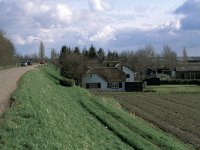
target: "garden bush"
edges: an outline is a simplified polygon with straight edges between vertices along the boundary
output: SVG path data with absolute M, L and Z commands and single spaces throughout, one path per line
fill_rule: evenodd
M 59 80 L 60 84 L 60 85 L 68 87 L 72 87 L 74 84 L 74 80 L 70 79 L 63 78 Z

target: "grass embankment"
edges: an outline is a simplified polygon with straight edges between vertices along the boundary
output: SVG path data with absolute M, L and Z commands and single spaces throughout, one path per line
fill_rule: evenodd
M 39 70 L 34 70 L 27 72 L 20 82 L 20 86 L 13 95 L 15 102 L 14 106 L 9 111 L 4 114 L 2 123 L 0 129 L 0 149 L 192 149 L 168 134 L 166 134 L 159 130 L 154 128 L 137 118 L 133 118 L 130 114 L 122 110 L 116 102 L 112 100 L 103 100 L 78 87 L 73 87 L 69 88 L 63 87 L 58 84 L 58 78 L 60 78 L 57 72 L 53 71 L 52 68 L 44 66 Z

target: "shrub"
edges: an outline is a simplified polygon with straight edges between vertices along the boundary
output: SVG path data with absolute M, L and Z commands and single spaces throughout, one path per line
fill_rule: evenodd
M 59 80 L 60 84 L 60 85 L 68 87 L 72 87 L 74 84 L 74 80 L 70 79 L 63 78 Z

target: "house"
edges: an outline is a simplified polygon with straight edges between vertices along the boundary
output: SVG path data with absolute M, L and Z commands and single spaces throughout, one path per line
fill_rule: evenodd
M 136 91 L 140 91 L 140 93 L 143 89 L 143 83 L 139 81 L 135 81 L 136 75 L 136 73 L 129 67 L 125 65 L 121 65 L 120 63 L 119 63 L 114 66 L 122 70 L 126 75 L 125 91 L 130 92 Z
M 185 65 L 180 65 L 176 67 L 176 79 L 195 80 L 193 79 L 197 80 L 200 80 L 200 64 L 187 64 Z
M 126 90 L 129 91 L 133 89 L 129 89 L 133 87 L 135 88 L 132 90 L 136 89 L 137 87 L 135 83 L 135 75 L 134 71 L 127 66 L 123 65 L 122 65 L 118 62 L 108 62 L 114 66 L 115 67 L 110 67 L 110 65 L 106 67 L 102 67 L 94 68 L 89 69 L 85 75 L 82 80 L 82 86 L 85 88 L 90 89 L 94 89 L 102 91 L 124 91 Z M 107 62 L 106 62 L 107 65 L 109 63 Z M 127 88 L 126 86 L 127 84 Z
M 121 65 L 121 63 L 119 63 L 115 65 L 115 67 L 123 71 L 126 75 L 126 82 L 134 82 L 135 80 L 135 74 L 133 70 L 129 67 L 125 65 Z
M 149 68 L 145 68 L 142 72 L 143 79 L 154 77 L 156 77 L 157 73 L 157 71 L 153 69 Z
M 142 81 L 146 81 L 147 85 L 160 85 L 160 78 L 157 77 L 157 71 L 153 69 L 149 68 L 145 68 L 142 72 Z
M 125 91 L 125 88 L 126 76 L 125 72 L 124 72 L 118 68 L 114 67 L 101 67 L 97 68 L 93 68 L 89 69 L 85 75 L 82 80 L 82 86 L 87 89 L 93 89 L 103 91 Z
M 161 79 L 160 80 L 164 81 L 167 80 L 175 79 L 176 75 L 175 76 L 176 68 L 176 67 L 171 68 L 165 67 L 161 68 L 158 68 L 157 71 L 157 77 Z

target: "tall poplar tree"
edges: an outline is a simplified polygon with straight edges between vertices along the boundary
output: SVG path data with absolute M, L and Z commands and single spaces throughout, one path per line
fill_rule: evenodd
M 41 40 L 39 50 L 39 57 L 40 61 L 43 61 L 45 56 L 45 49 L 44 44 Z

